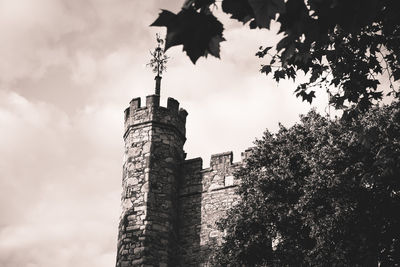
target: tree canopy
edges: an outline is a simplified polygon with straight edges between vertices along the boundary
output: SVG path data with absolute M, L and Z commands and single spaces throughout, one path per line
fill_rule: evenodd
M 272 21 L 280 23 L 280 32 L 284 33 L 282 39 L 274 46 L 262 44 L 256 56 L 266 59 L 266 63 L 262 65 L 260 71 L 266 74 L 271 74 L 276 81 L 289 78 L 296 79 L 300 70 L 307 74 L 308 81 L 299 85 L 295 91 L 297 96 L 311 103 L 317 87 L 328 89 L 331 104 L 340 109 L 347 109 L 349 105 L 357 105 L 360 110 L 368 110 L 374 102 L 382 99 L 385 95 L 378 87 L 380 75 L 387 75 L 390 81 L 389 95 L 400 98 L 399 89 L 393 82 L 400 79 L 400 17 L 397 13 L 400 9 L 400 1 L 392 0 L 221 0 L 222 11 L 251 28 L 269 28 Z M 180 12 L 176 14 L 166 10 L 162 11 L 151 26 L 167 26 L 165 50 L 173 46 L 182 45 L 193 64 L 201 57 L 210 54 L 216 57 L 220 57 L 220 42 L 224 41 L 223 32 L 223 24 L 214 16 L 213 11 L 217 6 L 215 0 L 186 0 Z
M 262 139 L 257 141 L 253 153 L 249 158 L 246 166 L 241 168 L 237 174 L 243 180 L 237 191 L 242 199 L 219 224 L 220 229 L 226 232 L 225 241 L 215 259 L 217 266 L 379 266 L 399 266 L 400 259 L 400 103 L 396 102 L 389 106 L 375 107 L 364 113 L 358 113 L 357 120 L 338 120 L 332 121 L 319 115 L 314 110 L 301 117 L 301 122 L 289 128 L 281 126 L 277 135 L 266 131 Z

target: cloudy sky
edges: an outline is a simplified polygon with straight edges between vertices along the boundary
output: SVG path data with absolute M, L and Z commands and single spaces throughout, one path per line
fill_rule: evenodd
M 154 74 L 145 66 L 149 59 L 149 51 L 155 44 L 155 32 L 165 35 L 165 28 L 148 28 L 162 8 L 178 12 L 183 1 L 149 0 L 0 0 L 0 215 L 0 267 L 64 267 L 111 266 L 115 264 L 118 221 L 119 217 L 123 150 L 123 112 L 132 97 L 145 97 L 153 92 Z M 221 15 L 226 27 L 225 35 L 226 42 L 222 43 L 221 61 L 215 58 L 201 59 L 194 67 L 178 46 L 169 50 L 170 61 L 162 82 L 162 106 L 168 96 L 175 97 L 188 112 L 186 152 L 189 158 L 201 156 L 206 167 L 211 154 L 234 150 L 235 161 L 240 160 L 240 152 L 247 148 L 267 128 L 275 132 L 279 122 L 289 126 L 298 120 L 298 115 L 309 111 L 310 105 L 303 103 L 293 95 L 294 84 L 287 82 L 276 83 L 258 72 L 261 62 L 254 55 L 260 45 L 273 44 L 278 38 L 274 31 L 251 31 Z M 319 95 L 314 106 L 323 113 L 326 107 L 326 97 Z

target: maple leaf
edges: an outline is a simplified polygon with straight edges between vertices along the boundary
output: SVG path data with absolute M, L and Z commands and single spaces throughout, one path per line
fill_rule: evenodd
M 272 69 L 270 65 L 262 65 L 262 67 L 260 71 L 261 73 L 265 73 L 267 76 L 272 70 Z
M 310 91 L 312 92 L 308 93 L 304 90 L 302 90 L 296 94 L 296 98 L 297 97 L 301 96 L 302 97 L 302 101 L 306 101 L 310 103 L 311 104 L 314 97 L 315 99 L 315 91 Z
M 167 27 L 167 31 L 165 47 L 165 51 L 173 46 L 183 45 L 183 49 L 187 54 L 193 63 L 196 63 L 199 57 L 209 54 L 219 58 L 219 51 L 220 53 L 219 43 L 225 40 L 222 35 L 223 29 L 223 25 L 211 14 L 200 13 L 192 9 L 183 9 L 177 14 L 164 10 L 160 13 L 158 18 L 149 26 L 163 26 Z

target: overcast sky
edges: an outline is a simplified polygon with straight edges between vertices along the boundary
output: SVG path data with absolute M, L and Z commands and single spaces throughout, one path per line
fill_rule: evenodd
M 162 8 L 178 12 L 183 1 L 150 0 L 0 0 L 0 241 L 0 266 L 5 267 L 92 267 L 115 266 L 118 219 L 119 221 L 123 149 L 123 112 L 132 98 L 152 94 L 154 86 L 154 74 L 145 66 L 149 59 L 149 50 L 155 46 L 155 32 L 165 35 L 165 28 L 148 28 Z M 175 97 L 188 112 L 186 152 L 189 158 L 201 156 L 206 167 L 211 154 L 233 150 L 235 161 L 240 160 L 240 152 L 251 146 L 256 137 L 260 137 L 266 128 L 273 132 L 278 128 L 278 121 L 288 127 L 298 120 L 299 114 L 308 112 L 310 105 L 302 102 L 293 95 L 295 85 L 290 82 L 275 83 L 272 79 L 259 73 L 260 60 L 253 56 L 260 45 L 271 45 L 279 39 L 274 31 L 248 30 L 240 24 L 221 16 L 226 28 L 224 35 L 227 41 L 222 43 L 221 61 L 212 57 L 200 59 L 195 67 L 177 46 L 167 52 L 171 59 L 162 81 L 161 104 L 165 105 L 167 96 Z M 326 98 L 319 94 L 314 106 L 322 113 L 326 109 Z

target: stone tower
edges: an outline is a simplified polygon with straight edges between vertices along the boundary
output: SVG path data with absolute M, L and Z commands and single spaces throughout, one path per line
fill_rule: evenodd
M 178 180 L 180 176 L 180 170 L 185 158 L 183 147 L 185 140 L 185 127 L 187 112 L 179 107 L 179 102 L 172 98 L 168 98 L 167 107 L 160 107 L 160 98 L 158 94 L 146 96 L 146 105 L 142 107 L 140 98 L 133 99 L 130 103 L 130 107 L 125 110 L 125 131 L 124 135 L 125 147 L 125 154 L 122 183 L 123 191 L 121 199 L 122 203 L 122 213 L 119 226 L 117 261 L 116 267 L 145 266 L 176 266 L 177 258 L 176 251 L 178 239 L 177 227 L 178 213 Z

